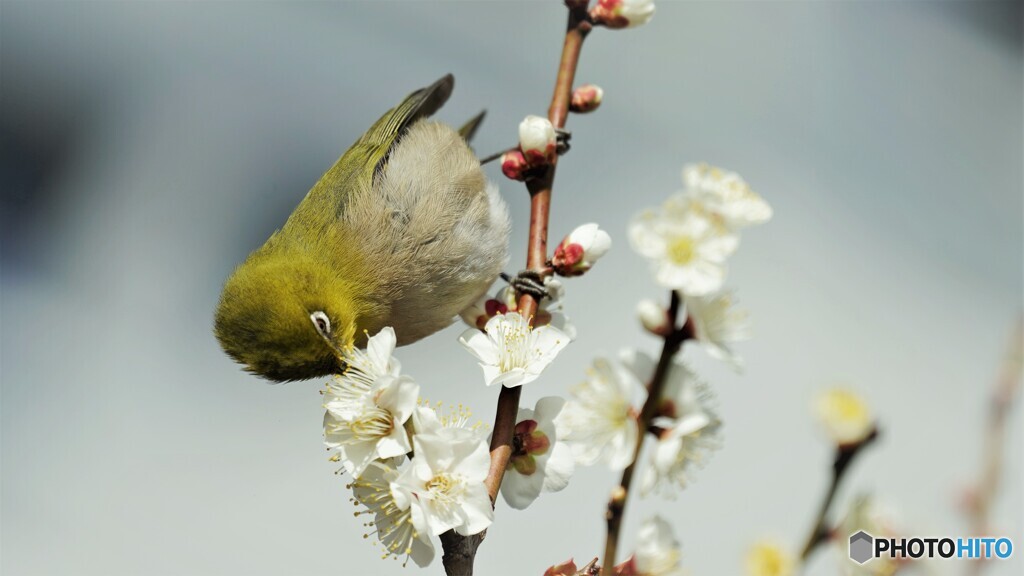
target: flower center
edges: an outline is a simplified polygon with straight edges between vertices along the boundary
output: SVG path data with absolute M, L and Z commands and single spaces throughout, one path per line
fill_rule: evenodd
M 538 429 L 537 421 L 532 420 L 524 420 L 516 425 L 512 442 L 513 452 L 510 463 L 520 474 L 527 475 L 533 474 L 537 468 L 535 457 L 546 453 L 550 446 L 550 440 L 544 432 Z
M 687 236 L 679 236 L 671 239 L 667 247 L 667 254 L 668 258 L 673 264 L 680 265 L 685 265 L 692 261 L 695 252 L 695 248 L 693 239 Z
M 378 406 L 374 406 L 368 409 L 356 419 L 351 422 L 350 427 L 351 432 L 354 438 L 359 441 L 372 440 L 386 436 L 393 430 L 393 417 L 389 411 Z
M 864 418 L 864 411 L 858 402 L 846 400 L 838 403 L 836 407 L 840 418 L 845 421 L 858 421 Z
M 525 368 L 529 362 L 529 342 L 530 330 L 529 326 L 515 325 L 511 326 L 505 325 L 499 335 L 502 351 L 500 355 L 499 368 L 502 372 L 507 372 L 517 368 Z
M 454 503 L 458 494 L 461 483 L 446 474 L 439 474 L 428 481 L 425 486 L 431 497 L 436 502 L 446 504 L 450 504 Z

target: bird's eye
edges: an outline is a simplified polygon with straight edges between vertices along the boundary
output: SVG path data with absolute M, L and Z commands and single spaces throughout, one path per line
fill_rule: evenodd
M 319 333 L 325 337 L 330 335 L 331 329 L 330 321 L 326 313 L 322 311 L 316 311 L 311 314 L 310 317 Z

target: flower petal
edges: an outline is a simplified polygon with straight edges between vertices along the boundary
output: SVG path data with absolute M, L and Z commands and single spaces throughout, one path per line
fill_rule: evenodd
M 481 483 L 471 483 L 465 490 L 462 509 L 465 517 L 464 524 L 455 528 L 456 532 L 462 535 L 470 535 L 477 534 L 490 526 L 493 521 L 493 509 L 485 484 Z
M 544 473 L 539 467 L 534 473 L 525 475 L 518 472 L 511 464 L 506 471 L 501 487 L 501 493 L 507 503 L 514 509 L 526 509 L 540 494 L 544 485 Z

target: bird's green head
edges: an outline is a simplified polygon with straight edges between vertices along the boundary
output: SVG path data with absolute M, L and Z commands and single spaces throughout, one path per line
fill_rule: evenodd
M 214 332 L 225 352 L 249 371 L 273 381 L 282 382 L 307 379 L 339 373 L 343 370 L 341 352 L 354 344 L 357 313 L 342 281 L 323 269 L 301 258 L 279 256 L 274 258 L 250 258 L 234 272 L 225 285 L 215 316 Z

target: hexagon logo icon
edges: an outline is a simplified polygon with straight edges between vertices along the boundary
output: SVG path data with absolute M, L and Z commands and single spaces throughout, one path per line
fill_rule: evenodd
M 849 537 L 849 555 L 850 559 L 860 564 L 864 564 L 873 558 L 873 537 L 864 531 L 859 531 Z

